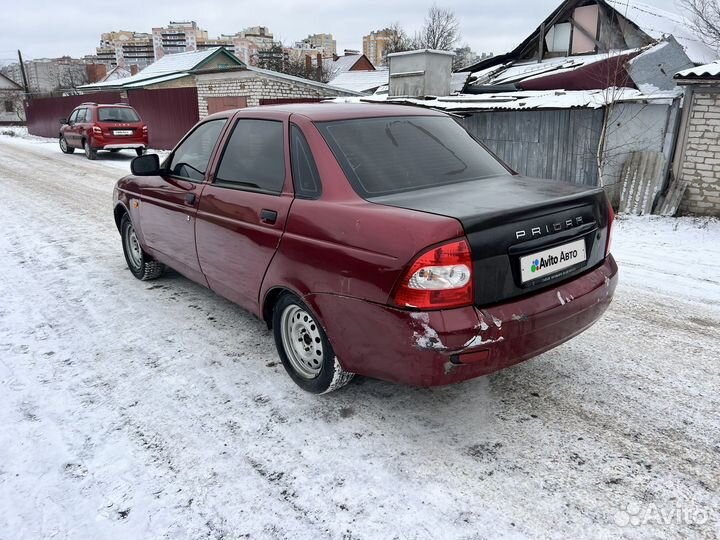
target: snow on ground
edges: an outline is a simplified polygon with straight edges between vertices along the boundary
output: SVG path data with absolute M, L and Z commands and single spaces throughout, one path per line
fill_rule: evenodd
M 720 421 L 720 353 L 720 222 L 711 220 L 640 218 L 618 220 L 614 250 L 622 271 L 616 299 L 604 318 L 584 334 L 536 359 L 494 375 L 447 388 L 417 389 L 359 378 L 341 392 L 319 397 L 303 393 L 286 377 L 264 324 L 225 300 L 175 274 L 144 284 L 127 271 L 111 214 L 111 187 L 132 156 L 115 154 L 91 163 L 80 154 L 62 155 L 53 142 L 0 135 L 0 250 L 3 254 L 0 325 L 0 539 L 291 538 L 405 539 L 446 538 L 714 538 L 720 536 Z

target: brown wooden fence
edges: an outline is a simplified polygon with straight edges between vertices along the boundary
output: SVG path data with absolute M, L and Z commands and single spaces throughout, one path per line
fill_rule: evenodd
M 148 126 L 150 138 L 149 143 L 151 149 L 171 149 L 190 128 L 199 120 L 197 93 L 196 88 L 177 88 L 173 89 L 143 90 L 143 89 L 127 91 L 127 99 L 122 99 L 119 92 L 102 92 L 85 95 L 34 99 L 26 102 L 25 106 L 28 130 L 30 134 L 46 137 L 57 137 L 59 132 L 59 119 L 68 117 L 74 108 L 84 102 L 107 103 L 117 103 L 124 102 L 134 107 Z

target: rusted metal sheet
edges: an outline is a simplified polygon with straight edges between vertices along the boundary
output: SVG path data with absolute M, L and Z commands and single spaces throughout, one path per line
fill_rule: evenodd
M 197 92 L 196 88 L 174 88 L 170 89 L 147 90 L 143 89 L 127 91 L 129 104 L 135 108 L 148 126 L 149 132 L 149 147 L 156 149 L 172 149 L 191 127 L 198 122 L 199 118 Z
M 59 119 L 69 117 L 74 108 L 84 102 L 105 103 L 120 103 L 122 100 L 119 92 L 100 92 L 87 95 L 41 98 L 32 99 L 25 102 L 25 108 L 28 132 L 33 135 L 58 138 L 60 125 Z

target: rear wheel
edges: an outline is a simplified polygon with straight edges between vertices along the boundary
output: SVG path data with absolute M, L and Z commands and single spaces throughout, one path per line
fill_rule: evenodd
M 63 135 L 60 135 L 59 140 L 59 145 L 62 152 L 66 154 L 70 154 L 74 153 L 75 149 L 74 148 L 69 146 L 67 142 L 67 141 Z
M 141 247 L 136 232 L 128 215 L 126 213 L 122 218 L 120 227 L 124 254 L 128 267 L 135 277 L 140 280 L 148 280 L 157 278 L 163 273 L 165 266 L 157 261 L 151 260 Z
M 91 148 L 89 140 L 85 140 L 83 145 L 84 147 L 85 156 L 90 160 L 95 160 L 97 157 L 97 150 Z
M 276 345 L 285 369 L 296 384 L 306 391 L 317 394 L 328 393 L 344 386 L 353 378 L 354 374 L 343 370 L 322 327 L 304 303 L 296 296 L 288 293 L 281 296 L 276 303 L 273 315 L 273 329 Z

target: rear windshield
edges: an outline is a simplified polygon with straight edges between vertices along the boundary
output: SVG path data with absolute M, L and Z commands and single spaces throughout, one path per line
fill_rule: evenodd
M 98 109 L 98 117 L 100 122 L 137 122 L 140 120 L 138 115 L 133 108 L 119 107 L 102 107 Z
M 450 117 L 387 117 L 324 122 L 317 125 L 354 188 L 359 195 L 366 198 L 442 185 L 475 180 L 491 176 L 509 174 L 506 168 L 499 162 Z

